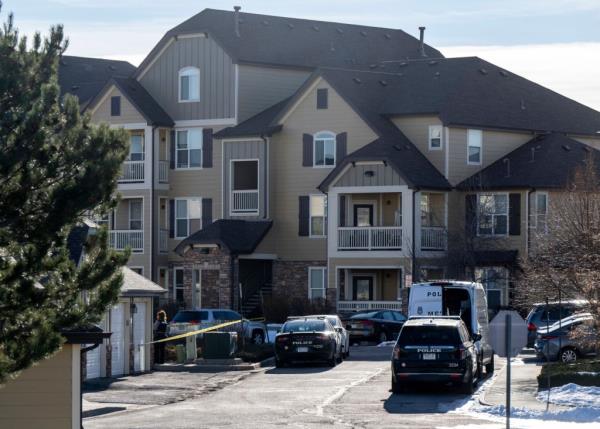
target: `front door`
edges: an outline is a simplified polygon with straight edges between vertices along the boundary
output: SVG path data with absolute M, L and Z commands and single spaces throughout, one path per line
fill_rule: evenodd
M 373 300 L 373 277 L 367 276 L 353 276 L 353 300 L 358 301 L 369 301 Z
M 373 215 L 374 209 L 372 204 L 354 204 L 354 227 L 368 227 L 373 226 Z

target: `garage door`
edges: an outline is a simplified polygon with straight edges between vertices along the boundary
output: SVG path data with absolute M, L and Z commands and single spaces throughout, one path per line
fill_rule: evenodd
M 112 348 L 111 359 L 111 375 L 115 376 L 124 374 L 125 345 L 124 342 L 125 325 L 124 308 L 124 304 L 116 304 L 111 310 L 111 330 L 112 334 L 110 340 Z
M 100 378 L 100 358 L 101 354 L 100 351 L 101 345 L 90 351 L 86 352 L 86 379 Z
M 144 350 L 140 350 L 139 344 L 145 343 L 146 323 L 146 303 L 136 303 L 136 311 L 133 318 L 134 328 L 133 326 L 134 346 L 134 371 L 140 371 L 145 370 L 144 365 L 144 353 L 148 347 Z

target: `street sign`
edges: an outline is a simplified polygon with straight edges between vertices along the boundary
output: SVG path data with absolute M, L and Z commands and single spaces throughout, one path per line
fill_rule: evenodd
M 507 320 L 506 315 L 510 315 L 510 326 L 508 326 L 508 332 L 510 332 L 510 356 L 515 358 L 527 344 L 527 327 L 526 323 L 516 311 L 500 310 L 491 322 L 489 326 L 490 332 L 490 342 L 496 354 L 502 357 L 506 357 L 509 355 L 506 344 Z

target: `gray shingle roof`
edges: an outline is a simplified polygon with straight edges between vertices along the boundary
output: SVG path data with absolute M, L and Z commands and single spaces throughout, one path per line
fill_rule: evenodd
M 420 41 L 401 30 L 265 15 L 240 12 L 240 37 L 236 36 L 233 11 L 205 9 L 204 10 L 168 31 L 137 69 L 142 70 L 161 49 L 168 40 L 177 35 L 206 32 L 217 41 L 236 62 L 271 64 L 294 67 L 313 68 L 320 66 L 364 68 L 383 60 L 400 60 L 420 57 Z M 425 44 L 425 50 L 428 57 L 444 57 L 439 51 Z
M 61 91 L 61 97 L 68 93 L 75 95 L 79 98 L 80 105 L 83 110 L 87 105 L 105 86 L 108 81 L 114 77 L 129 77 L 135 72 L 136 68 L 128 62 L 124 61 L 111 60 L 96 58 L 69 56 L 64 55 L 59 62 L 59 83 Z
M 289 100 L 289 98 L 275 104 L 250 118 L 233 127 L 228 127 L 214 134 L 214 138 L 220 138 L 243 137 L 252 136 L 269 136 L 281 129 L 281 126 L 271 124 L 275 118 L 286 106 Z
M 225 247 L 231 254 L 249 254 L 253 252 L 272 226 L 272 221 L 268 220 L 260 221 L 255 221 L 232 219 L 220 219 L 182 240 L 175 250 L 179 254 L 183 255 L 187 248 L 197 244 L 215 244 Z
M 114 83 L 117 87 L 137 109 L 147 121 L 151 125 L 172 127 L 175 123 L 166 112 L 154 99 L 138 81 L 132 78 L 124 78 L 114 77 L 108 84 Z
M 575 169 L 583 165 L 585 160 L 592 154 L 597 171 L 600 171 L 600 151 L 561 134 L 555 133 L 536 137 L 457 185 L 457 188 L 465 190 L 479 189 L 552 188 L 563 188 L 571 179 Z
M 123 277 L 123 283 L 120 290 L 120 296 L 126 297 L 129 296 L 155 296 L 168 292 L 163 288 L 155 283 L 127 267 L 122 267 Z

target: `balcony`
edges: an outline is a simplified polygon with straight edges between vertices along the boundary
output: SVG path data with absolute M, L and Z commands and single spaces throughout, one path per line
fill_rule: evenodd
M 254 215 L 258 214 L 259 210 L 259 190 L 231 190 L 231 213 L 239 215 Z
M 342 227 L 338 228 L 338 250 L 398 250 L 402 248 L 402 227 Z
M 122 166 L 122 171 L 119 180 L 120 183 L 144 182 L 144 165 L 145 161 L 125 161 Z
M 160 228 L 159 233 L 159 252 L 163 253 L 167 253 L 168 251 L 169 230 Z
M 338 301 L 337 306 L 338 312 L 345 312 L 364 311 L 385 309 L 390 310 L 402 310 L 402 305 L 401 301 Z
M 447 235 L 445 227 L 435 226 L 437 227 L 421 227 L 421 250 L 426 251 L 444 251 L 446 248 L 446 239 Z
M 168 183 L 168 177 L 169 167 L 170 169 L 169 161 L 165 160 L 159 160 L 158 168 L 159 172 L 159 183 Z
M 129 247 L 132 252 L 143 252 L 144 246 L 144 235 L 143 230 L 111 230 L 109 237 L 110 245 L 113 249 L 118 250 L 124 250 Z

